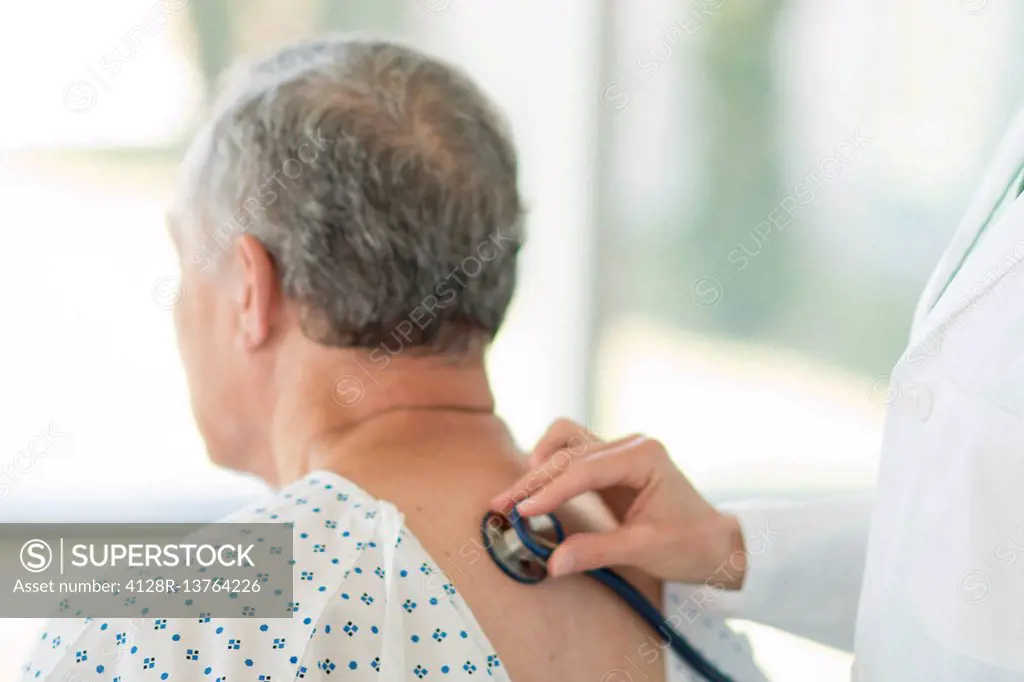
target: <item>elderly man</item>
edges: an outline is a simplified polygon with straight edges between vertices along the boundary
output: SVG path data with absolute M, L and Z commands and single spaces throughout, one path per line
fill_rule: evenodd
M 521 477 L 526 465 L 495 410 L 484 367 L 484 350 L 501 325 L 514 289 L 523 220 L 515 154 L 498 114 L 465 75 L 413 51 L 383 42 L 337 38 L 300 44 L 248 68 L 229 86 L 186 157 L 180 194 L 169 225 L 184 271 L 184 296 L 176 311 L 176 326 L 195 416 L 212 458 L 226 467 L 256 474 L 281 492 L 231 517 L 235 520 L 294 523 L 294 607 L 290 617 L 258 619 L 174 619 L 130 628 L 125 619 L 52 621 L 25 669 L 25 679 L 77 680 L 287 680 L 335 675 L 374 680 L 484 676 L 515 680 L 684 679 L 682 670 L 651 631 L 605 589 L 578 575 L 530 587 L 508 579 L 478 548 L 480 523 L 493 493 Z M 676 618 L 709 657 L 748 680 L 762 679 L 752 667 L 746 642 L 709 620 L 687 624 Z M 614 520 L 603 507 L 561 509 L 569 530 L 613 528 Z M 661 601 L 662 584 L 636 572 L 630 575 L 650 599 Z

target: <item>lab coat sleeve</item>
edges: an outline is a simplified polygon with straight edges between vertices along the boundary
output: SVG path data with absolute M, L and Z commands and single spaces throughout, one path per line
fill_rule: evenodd
M 676 603 L 686 603 L 684 610 L 691 619 L 705 612 L 716 616 L 735 617 L 762 623 L 839 648 L 852 651 L 855 620 L 865 561 L 872 506 L 870 499 L 859 498 L 803 504 L 750 503 L 723 505 L 723 510 L 739 519 L 745 542 L 747 567 L 742 588 L 737 591 L 723 590 L 716 585 L 733 570 L 730 562 L 726 562 L 708 582 L 702 585 L 670 585 Z

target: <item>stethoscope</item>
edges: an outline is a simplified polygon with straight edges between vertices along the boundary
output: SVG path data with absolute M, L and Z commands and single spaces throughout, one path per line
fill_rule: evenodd
M 485 547 L 497 566 L 512 579 L 525 584 L 535 584 L 547 577 L 546 564 L 555 547 L 565 539 L 565 531 L 554 514 L 550 514 L 524 519 L 514 507 L 508 515 L 488 512 L 482 521 L 482 534 Z M 694 670 L 710 682 L 732 682 L 732 680 L 711 663 L 668 623 L 660 611 L 631 584 L 608 567 L 585 572 L 613 591 L 661 636 L 678 655 Z

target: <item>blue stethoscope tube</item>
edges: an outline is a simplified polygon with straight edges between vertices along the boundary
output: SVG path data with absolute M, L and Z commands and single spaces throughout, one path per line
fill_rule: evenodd
M 514 580 L 528 584 L 540 582 L 546 575 L 544 568 L 555 547 L 564 540 L 565 534 L 561 524 L 553 514 L 542 517 L 549 525 L 550 532 L 554 537 L 553 542 L 539 541 L 528 526 L 528 522 L 514 508 L 508 515 L 503 516 L 490 512 L 483 519 L 482 530 L 485 547 L 498 567 Z M 616 572 L 608 568 L 586 571 L 588 576 L 600 582 L 616 594 L 668 643 L 672 650 L 684 660 L 691 668 L 710 682 L 734 682 L 710 662 L 670 625 L 658 609 L 632 585 Z M 500 552 L 496 544 L 495 528 L 490 525 L 493 519 L 504 519 L 507 527 L 514 530 L 515 537 L 521 545 Z

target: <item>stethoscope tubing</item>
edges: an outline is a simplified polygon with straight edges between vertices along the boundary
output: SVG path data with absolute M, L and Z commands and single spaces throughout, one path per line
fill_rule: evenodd
M 694 670 L 710 682 L 734 682 L 709 661 L 669 624 L 660 611 L 631 584 L 610 568 L 602 568 L 596 570 L 586 571 L 587 575 L 602 583 L 620 597 L 653 629 L 659 633 L 672 649 L 679 656 Z
M 691 668 L 710 682 L 734 682 L 731 678 L 724 674 L 689 643 L 664 617 L 662 613 L 631 584 L 612 569 L 603 568 L 586 571 L 587 575 L 601 583 L 617 595 L 669 644 L 670 648 L 686 662 Z M 552 548 L 536 541 L 529 531 L 525 519 L 514 509 L 506 516 L 524 547 L 540 560 L 546 562 L 553 552 Z M 562 525 L 553 514 L 548 514 L 554 528 L 557 544 L 566 537 Z M 506 574 L 520 582 L 526 582 L 504 566 L 492 550 L 488 548 L 496 563 Z M 484 518 L 485 525 L 490 516 Z

